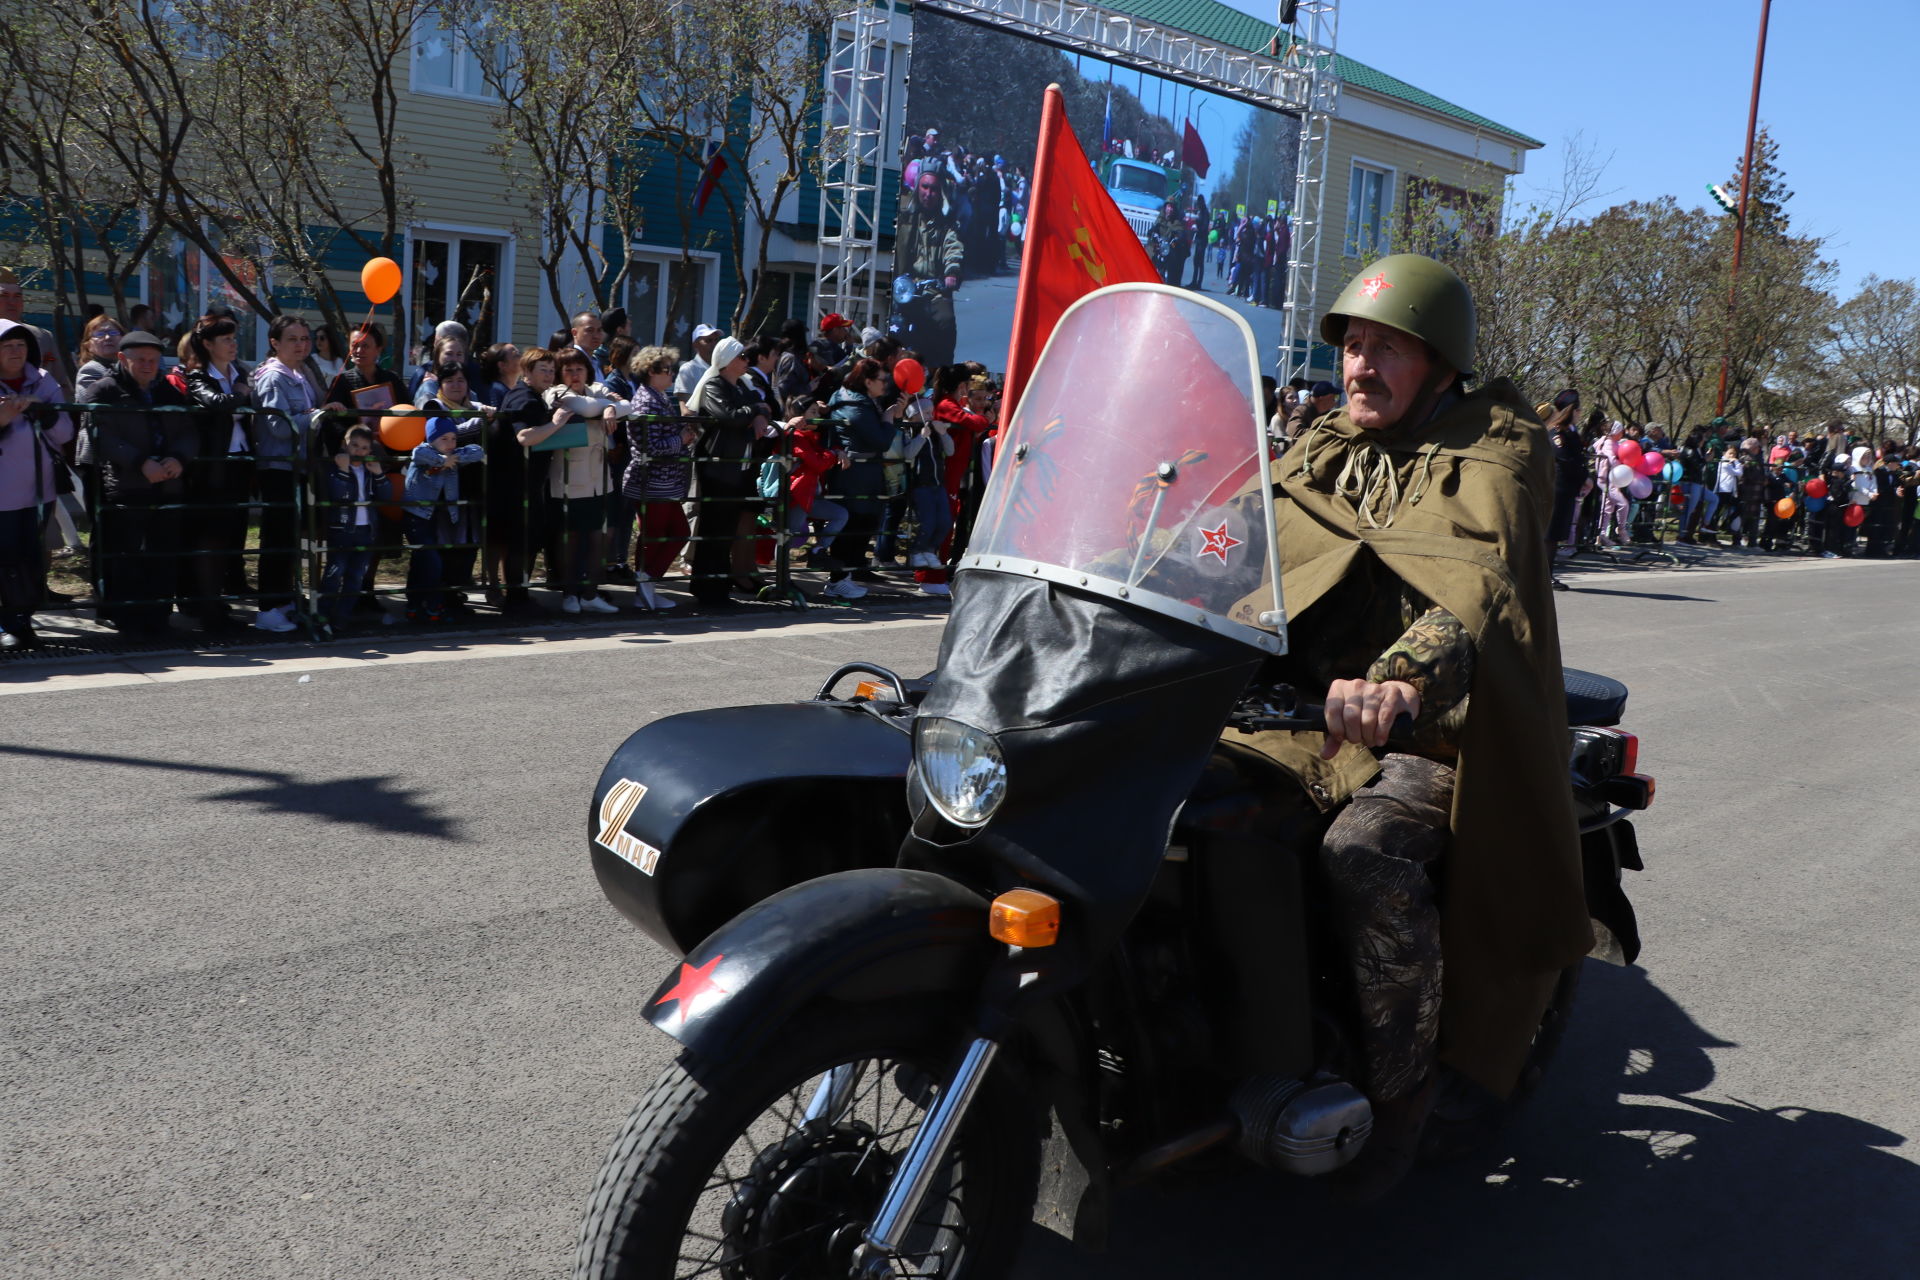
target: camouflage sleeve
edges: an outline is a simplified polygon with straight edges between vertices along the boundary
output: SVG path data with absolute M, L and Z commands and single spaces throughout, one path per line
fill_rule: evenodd
M 1421 711 L 1415 722 L 1415 743 L 1423 749 L 1448 754 L 1457 753 L 1457 738 L 1465 719 L 1475 663 L 1474 643 L 1458 618 L 1440 606 L 1432 606 L 1416 617 L 1406 631 L 1374 661 L 1365 678 L 1373 682 L 1402 681 L 1414 687 L 1421 697 Z
M 959 275 L 965 258 L 964 245 L 956 229 L 950 226 L 945 231 L 941 241 L 942 275 Z

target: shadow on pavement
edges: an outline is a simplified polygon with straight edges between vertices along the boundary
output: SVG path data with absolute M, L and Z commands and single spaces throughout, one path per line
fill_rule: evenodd
M 249 780 L 256 785 L 196 796 L 201 801 L 249 803 L 270 814 L 315 818 L 332 822 L 361 826 L 384 833 L 420 835 L 453 841 L 464 840 L 456 821 L 426 806 L 388 777 L 377 775 L 319 780 L 306 779 L 284 771 L 232 767 L 96 753 L 0 744 L 0 755 L 35 757 L 128 768 L 151 769 Z
M 1595 1277 L 1697 1275 L 1894 1277 L 1920 1274 L 1920 1166 L 1893 1153 L 1903 1136 L 1847 1115 L 1800 1106 L 1773 1107 L 1693 1096 L 1715 1079 L 1709 1049 L 1734 1048 L 1697 1025 L 1638 968 L 1622 970 L 1589 961 L 1569 1038 L 1543 1090 L 1485 1158 L 1420 1171 L 1381 1204 L 1361 1208 L 1333 1200 L 1318 1186 L 1264 1172 L 1162 1183 L 1120 1200 L 1110 1252 L 1085 1255 L 1049 1232 L 1031 1229 L 1017 1276 L 1077 1280 L 1164 1277 L 1170 1275 L 1395 1277 Z
M 1664 601 L 1718 603 L 1710 598 L 1670 593 L 1620 590 L 1593 587 L 1569 586 L 1569 591 L 1576 594 L 1584 594 L 1634 598 Z

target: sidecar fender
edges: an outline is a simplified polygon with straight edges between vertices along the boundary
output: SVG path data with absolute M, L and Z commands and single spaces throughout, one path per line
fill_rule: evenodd
M 753 1052 L 815 1006 L 873 1004 L 902 997 L 975 994 L 1001 949 L 988 935 L 988 902 L 960 884 L 930 872 L 883 866 L 829 874 L 782 891 L 750 907 L 692 949 L 648 1000 L 645 1017 L 655 1026 L 704 1058 Z

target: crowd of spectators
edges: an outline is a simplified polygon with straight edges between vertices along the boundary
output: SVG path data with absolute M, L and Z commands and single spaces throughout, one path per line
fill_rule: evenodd
M 463 325 L 441 323 L 420 366 L 407 377 L 388 362 L 385 331 L 370 321 L 341 336 L 292 314 L 275 317 L 267 329 L 268 359 L 241 363 L 235 316 L 204 315 L 174 341 L 101 315 L 80 336 L 71 395 L 59 381 L 37 330 L 0 319 L 0 646 L 37 645 L 32 615 L 51 601 L 46 572 L 62 526 L 85 526 L 97 619 L 137 639 L 167 634 L 175 611 L 203 631 L 293 631 L 303 622 L 344 632 L 360 621 L 436 623 L 491 607 L 509 615 L 618 613 L 607 584 L 632 585 L 633 608 L 654 612 L 675 607 L 657 583 L 681 573 L 696 602 L 714 608 L 761 592 L 780 523 L 801 566 L 825 570 L 824 596 L 854 601 L 889 572 L 910 573 L 919 593 L 944 597 L 955 528 L 996 432 L 996 389 L 983 365 L 952 365 L 926 373 L 898 341 L 828 314 L 815 330 L 796 320 L 746 341 L 700 324 L 687 349 L 635 345 L 622 313 L 583 312 L 543 347 L 498 343 L 474 354 Z M 374 589 L 383 559 L 405 557 L 405 610 L 383 608 Z M 397 443 L 386 431 L 410 404 L 420 434 Z

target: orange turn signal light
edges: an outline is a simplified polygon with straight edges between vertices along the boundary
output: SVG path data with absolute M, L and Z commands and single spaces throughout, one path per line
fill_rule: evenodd
M 993 938 L 1005 944 L 1027 948 L 1050 946 L 1057 940 L 1061 913 L 1059 900 L 1035 890 L 1020 888 L 1001 894 L 990 904 L 989 931 Z
M 863 679 L 855 685 L 854 697 L 874 701 L 885 700 L 892 701 L 895 695 L 891 685 L 878 680 Z

